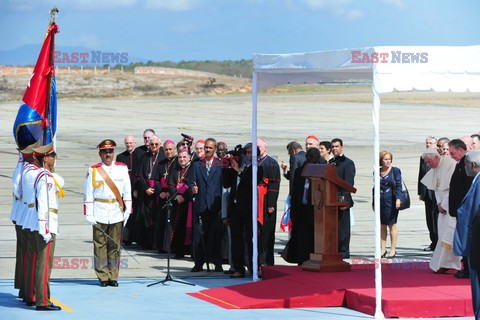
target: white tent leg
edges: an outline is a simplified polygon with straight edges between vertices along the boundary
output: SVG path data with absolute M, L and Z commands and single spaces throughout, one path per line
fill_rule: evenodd
M 375 252 L 375 257 L 374 262 L 379 262 L 375 264 L 375 290 L 376 306 L 374 318 L 377 319 L 384 319 L 384 315 L 382 311 L 382 283 L 381 260 L 381 240 L 380 235 L 381 231 L 380 210 L 380 167 L 379 163 L 380 143 L 379 125 L 380 101 L 379 96 L 375 89 L 374 85 L 372 85 L 373 94 L 372 117 L 374 136 L 373 166 L 374 168 L 374 212 L 375 230 L 374 234 Z
M 258 281 L 258 252 L 257 219 L 258 210 L 257 177 L 258 164 L 257 159 L 257 111 L 257 75 L 255 70 L 252 75 L 252 243 L 253 247 L 252 262 L 253 281 Z

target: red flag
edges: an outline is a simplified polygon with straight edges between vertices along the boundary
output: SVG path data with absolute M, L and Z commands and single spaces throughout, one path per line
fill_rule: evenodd
M 49 93 L 49 89 L 51 78 L 54 74 L 54 60 L 52 54 L 54 43 L 54 35 L 59 32 L 57 24 L 51 24 L 48 29 L 46 36 L 32 75 L 23 98 L 23 102 L 37 111 L 43 119 L 45 118 L 47 107 L 47 96 Z

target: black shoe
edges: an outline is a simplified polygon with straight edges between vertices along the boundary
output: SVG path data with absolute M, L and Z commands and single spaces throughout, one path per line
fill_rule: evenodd
M 183 259 L 184 258 L 184 254 L 175 254 L 174 259 Z
M 102 287 L 107 287 L 109 285 L 109 281 L 100 281 L 99 279 L 99 286 Z
M 36 310 L 39 311 L 60 311 L 61 309 L 62 308 L 53 304 L 52 305 L 46 306 L 36 306 Z
M 434 251 L 434 247 L 431 245 L 429 245 L 429 246 L 423 249 L 423 251 Z
M 191 272 L 198 272 L 203 271 L 203 267 L 201 266 L 195 265 L 191 270 Z
M 235 273 L 235 271 L 231 270 L 227 270 L 223 272 L 225 273 L 223 274 L 231 275 Z
M 468 271 L 464 270 L 460 271 L 459 271 L 454 274 L 455 277 L 463 279 L 464 278 L 470 278 L 470 275 Z
M 108 280 L 108 285 L 114 287 L 118 287 L 118 282 L 115 280 L 110 280 L 109 282 Z
M 232 274 L 231 273 L 230 278 L 244 278 L 245 276 L 245 274 L 244 273 L 236 272 Z
M 35 306 L 36 303 L 34 302 L 26 302 L 26 306 Z
M 223 272 L 223 269 L 221 265 L 216 265 L 214 271 L 217 272 Z
M 386 258 L 387 254 L 387 253 L 386 249 L 385 251 L 381 256 L 381 258 Z

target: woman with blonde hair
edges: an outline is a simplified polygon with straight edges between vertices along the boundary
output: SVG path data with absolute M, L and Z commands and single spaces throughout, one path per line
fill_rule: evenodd
M 381 231 L 381 246 L 382 258 L 387 257 L 386 243 L 387 239 L 387 226 L 389 231 L 391 244 L 390 251 L 388 258 L 392 258 L 396 256 L 396 246 L 398 237 L 397 222 L 398 213 L 402 198 L 402 184 L 401 169 L 392 166 L 393 157 L 392 153 L 386 150 L 382 150 L 379 155 L 380 169 L 380 209 Z

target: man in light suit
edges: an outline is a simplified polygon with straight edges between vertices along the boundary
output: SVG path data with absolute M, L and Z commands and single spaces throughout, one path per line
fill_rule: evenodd
M 195 264 L 190 272 L 198 272 L 203 270 L 203 264 L 207 262 L 207 270 L 209 270 L 209 263 L 212 262 L 215 266 L 215 272 L 223 272 L 222 265 L 221 242 L 221 211 L 222 189 L 222 161 L 214 156 L 216 149 L 216 140 L 212 138 L 208 138 L 205 142 L 204 149 L 205 154 L 204 158 L 199 161 L 193 163 L 193 174 L 189 185 L 195 198 L 193 224 L 193 236 L 192 251 Z
M 348 202 L 350 206 L 344 207 L 340 207 L 338 213 L 338 250 L 340 255 L 344 258 L 350 258 L 349 244 L 350 242 L 350 209 L 354 203 L 350 193 L 339 187 L 338 192 L 339 197 L 343 197 L 342 201 Z M 344 180 L 351 185 L 354 186 L 354 180 L 356 171 L 354 162 L 343 154 L 343 140 L 336 138 L 331 141 L 331 148 L 334 158 L 330 159 L 329 163 L 337 167 L 336 168 L 337 176 Z

